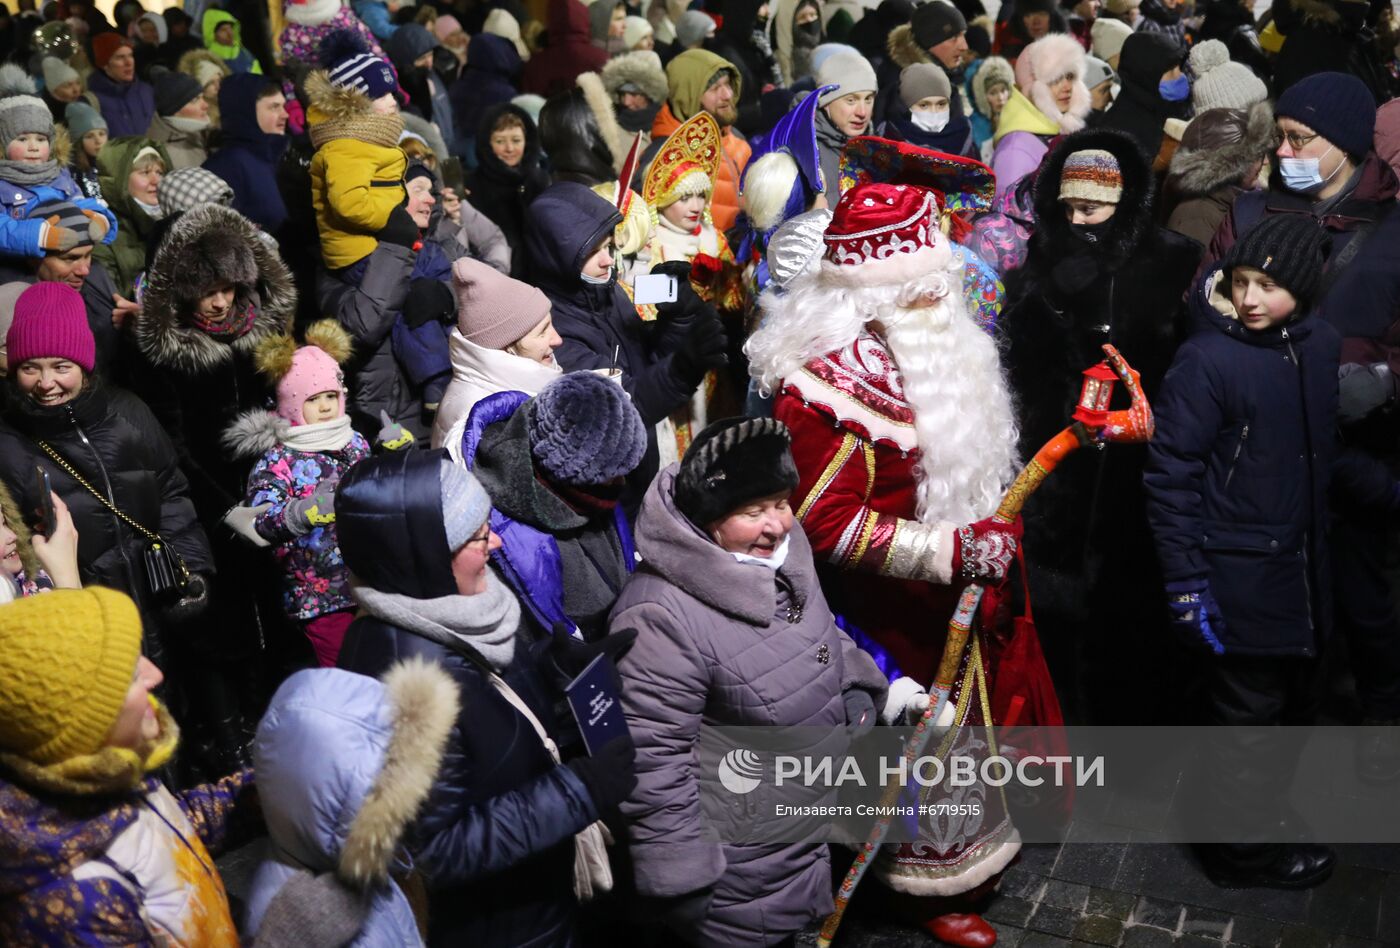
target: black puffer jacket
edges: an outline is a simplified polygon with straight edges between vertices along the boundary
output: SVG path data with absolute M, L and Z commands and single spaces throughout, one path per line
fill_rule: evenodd
M 531 206 L 527 234 L 527 249 L 535 282 L 551 301 L 554 327 L 564 340 L 554 356 L 565 371 L 589 370 L 616 366 L 622 372 L 622 382 L 648 429 L 648 450 L 628 481 L 638 487 L 637 498 L 658 470 L 658 458 L 654 425 L 688 402 L 699 381 L 681 378 L 672 355 L 680 340 L 680 331 L 663 335 L 657 324 L 644 324 L 627 294 L 614 279 L 605 285 L 590 285 L 581 280 L 581 268 L 591 252 L 613 229 L 621 218 L 612 204 L 581 184 L 566 182 L 549 187 Z
M 41 407 L 10 388 L 0 430 L 0 475 L 24 511 L 38 510 L 40 500 L 34 472 L 37 465 L 49 473 L 53 489 L 69 507 L 79 535 L 78 561 L 83 583 L 106 586 L 126 592 L 139 604 L 148 635 L 142 651 L 158 663 L 161 650 L 154 604 L 148 601 L 142 560 L 149 541 L 111 513 L 40 448 L 37 441 L 45 440 L 78 474 L 136 522 L 163 536 L 183 558 L 191 571 L 209 573 L 214 569 L 208 541 L 195 516 L 188 485 L 169 438 L 146 405 L 130 393 L 89 378 L 85 390 L 65 406 Z
M 585 786 L 568 767 L 554 765 L 531 724 L 497 692 L 484 671 L 484 660 L 463 643 L 453 648 L 367 614 L 351 625 L 337 663 L 343 668 L 376 678 L 399 661 L 415 657 L 442 666 L 460 690 L 460 711 L 447 744 L 434 786 L 410 833 L 409 846 L 429 888 L 429 945 L 558 946 L 572 944 L 575 904 L 572 889 L 574 851 L 572 837 L 598 818 Z M 439 467 L 446 453 L 407 451 L 362 463 L 348 472 L 337 493 L 337 530 L 346 561 L 358 580 L 370 589 L 421 600 L 455 595 L 440 498 Z M 514 660 L 502 675 L 552 735 L 555 731 L 546 684 L 520 642 Z

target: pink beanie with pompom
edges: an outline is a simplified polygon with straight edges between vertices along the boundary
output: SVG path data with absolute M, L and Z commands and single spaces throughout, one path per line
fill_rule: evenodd
M 305 423 L 302 412 L 306 400 L 322 392 L 335 391 L 341 395 L 341 415 L 345 411 L 344 399 L 345 393 L 343 377 L 340 367 L 332 357 L 319 347 L 312 345 L 298 347 L 292 358 L 290 370 L 276 384 L 277 414 L 295 427 Z

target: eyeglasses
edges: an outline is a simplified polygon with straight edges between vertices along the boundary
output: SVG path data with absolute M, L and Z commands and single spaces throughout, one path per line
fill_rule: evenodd
M 1283 140 L 1289 145 L 1290 149 L 1296 152 L 1302 149 L 1320 136 L 1320 132 L 1305 136 L 1293 132 L 1283 133 Z
M 489 529 L 484 535 L 472 537 L 465 542 L 462 546 L 467 547 L 478 543 L 483 544 L 485 548 L 489 548 L 491 533 Z

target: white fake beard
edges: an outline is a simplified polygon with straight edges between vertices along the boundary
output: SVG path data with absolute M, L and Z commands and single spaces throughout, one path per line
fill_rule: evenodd
M 1017 449 L 1018 434 L 1011 398 L 994 341 L 968 317 L 961 296 L 951 294 L 931 306 L 898 307 L 883 320 L 886 343 L 900 370 L 905 397 L 913 412 L 919 450 L 917 518 L 923 523 L 950 522 L 961 525 L 983 519 L 995 512 L 1018 470 Z

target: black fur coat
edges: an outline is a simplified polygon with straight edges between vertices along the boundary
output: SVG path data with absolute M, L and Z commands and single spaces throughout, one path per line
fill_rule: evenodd
M 1153 224 L 1153 181 L 1146 162 L 1130 136 L 1113 130 L 1087 129 L 1065 138 L 1049 153 L 1039 173 L 1035 195 L 1037 225 L 1024 266 L 1006 275 L 1007 304 L 1000 323 L 1007 369 L 1017 407 L 1022 456 L 1027 459 L 1069 422 L 1081 388 L 1081 372 L 1103 359 L 1102 344 L 1113 343 L 1140 373 L 1149 399 L 1156 391 L 1183 334 L 1184 295 L 1204 249 L 1194 242 Z M 1025 507 L 1026 549 L 1038 609 L 1074 615 L 1083 610 L 1105 560 L 1120 561 L 1128 545 L 1148 558 L 1148 570 L 1155 573 L 1141 494 L 1141 473 L 1146 450 L 1140 446 L 1114 446 L 1101 450 L 1083 449 L 1060 465 Z M 1101 241 L 1091 244 L 1074 235 L 1057 195 L 1065 158 L 1084 149 L 1101 149 L 1116 155 L 1123 177 L 1123 195 Z M 1126 406 L 1126 395 L 1116 396 L 1114 407 Z

